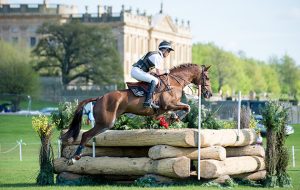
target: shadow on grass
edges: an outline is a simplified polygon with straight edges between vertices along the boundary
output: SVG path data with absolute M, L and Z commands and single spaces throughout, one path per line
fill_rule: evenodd
M 7 187 L 21 187 L 19 188 L 26 187 L 39 187 L 37 184 L 33 183 L 18 183 L 14 184 L 0 184 L 0 188 Z

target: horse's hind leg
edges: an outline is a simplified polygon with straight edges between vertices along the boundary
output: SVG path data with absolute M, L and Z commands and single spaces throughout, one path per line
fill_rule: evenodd
M 81 156 L 80 155 L 82 151 L 83 150 L 85 145 L 90 139 L 98 134 L 105 132 L 107 129 L 108 131 L 108 126 L 107 128 L 103 128 L 99 130 L 100 127 L 96 125 L 96 126 L 89 130 L 83 133 L 82 136 L 80 144 L 77 149 L 73 157 L 77 160 L 79 160 Z
M 78 159 L 80 159 L 80 154 L 85 145 L 91 138 L 100 133 L 102 133 L 111 128 L 112 128 L 117 117 L 122 113 L 124 109 L 120 109 L 119 105 L 122 99 L 119 95 L 117 99 L 115 96 L 110 97 L 108 96 L 103 96 L 103 97 L 94 107 L 94 115 L 96 123 L 96 125 L 91 129 L 90 130 L 83 133 L 82 138 L 80 144 L 75 153 L 74 157 Z

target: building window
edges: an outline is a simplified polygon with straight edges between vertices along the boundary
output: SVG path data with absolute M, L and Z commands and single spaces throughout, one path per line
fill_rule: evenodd
M 30 47 L 34 47 L 36 44 L 36 37 L 30 37 Z
M 12 37 L 12 42 L 13 44 L 17 44 L 18 42 L 18 37 Z
M 136 39 L 134 35 L 132 38 L 132 43 L 133 41 L 132 45 L 133 43 L 132 49 L 132 53 L 135 54 L 136 52 L 136 48 L 137 50 L 136 45 Z
M 144 38 L 141 38 L 140 43 L 140 55 L 141 55 L 145 52 L 144 48 L 145 50 L 144 45 Z
M 11 30 L 12 33 L 16 33 L 20 31 L 19 30 L 17 27 L 12 27 Z
M 127 53 L 130 52 L 130 38 L 127 34 L 126 37 L 126 48 L 125 52 Z

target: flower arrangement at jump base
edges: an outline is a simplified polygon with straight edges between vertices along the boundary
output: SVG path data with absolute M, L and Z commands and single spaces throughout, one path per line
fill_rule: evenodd
M 32 119 L 32 124 L 33 128 L 37 133 L 40 138 L 41 142 L 41 145 L 39 157 L 40 168 L 39 173 L 37 177 L 36 182 L 38 185 L 50 185 L 54 184 L 54 180 L 53 161 L 54 155 L 53 150 L 51 144 L 51 140 L 52 132 L 54 127 L 46 116 L 42 115 L 38 115 L 40 116 L 34 117 Z
M 122 130 L 143 129 L 166 129 L 183 128 L 187 128 L 187 124 L 182 122 L 182 121 L 175 119 L 171 116 L 169 114 L 165 114 L 155 118 L 156 117 L 146 116 L 140 116 L 136 115 L 122 114 L 117 120 L 114 126 L 113 130 Z
M 161 116 L 157 118 L 159 121 L 159 125 L 165 128 L 166 129 L 170 128 L 169 127 L 169 124 L 166 120 L 164 116 Z

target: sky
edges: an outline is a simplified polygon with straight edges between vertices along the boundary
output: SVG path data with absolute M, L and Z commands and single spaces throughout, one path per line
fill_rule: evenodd
M 119 12 L 123 4 L 127 10 L 131 7 L 134 11 L 138 9 L 142 12 L 146 11 L 147 15 L 154 15 L 158 13 L 163 2 L 163 13 L 179 20 L 190 21 L 193 43 L 206 43 L 211 42 L 223 49 L 237 54 L 239 51 L 243 51 L 247 57 L 257 59 L 263 61 L 268 61 L 271 56 L 281 57 L 286 54 L 292 57 L 300 67 L 300 0 L 204 0 L 143 0 L 46 0 L 50 4 L 71 4 L 76 5 L 80 13 L 85 13 L 85 6 L 88 6 L 88 13 L 97 13 L 97 5 L 102 5 L 113 6 L 113 12 Z M 44 0 L 5 0 L 9 3 L 28 3 L 35 4 L 42 3 Z

